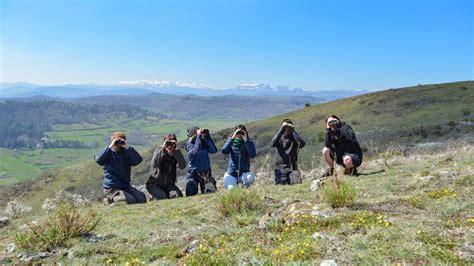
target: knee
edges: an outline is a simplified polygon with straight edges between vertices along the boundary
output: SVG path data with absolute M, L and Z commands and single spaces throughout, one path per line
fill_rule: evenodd
M 198 185 L 196 180 L 189 178 L 186 184 L 186 196 L 192 196 L 197 194 L 198 192 Z
M 244 187 L 248 187 L 254 183 L 256 179 L 256 177 L 253 173 L 249 172 L 248 173 L 244 173 L 242 177 L 242 184 Z
M 348 168 L 352 168 L 353 166 L 353 162 L 351 157 L 349 156 L 344 156 L 343 160 L 344 164 L 345 167 Z
M 229 173 L 225 173 L 223 180 L 225 189 L 231 189 L 237 186 L 237 178 L 233 176 L 228 174 Z
M 326 147 L 323 147 L 322 152 L 323 155 L 329 155 L 330 151 L 330 149 Z

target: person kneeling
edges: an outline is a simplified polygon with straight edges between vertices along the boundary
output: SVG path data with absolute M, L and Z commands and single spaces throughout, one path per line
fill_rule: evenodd
M 230 158 L 227 171 L 224 176 L 224 186 L 227 190 L 236 187 L 240 182 L 245 189 L 255 182 L 256 176 L 250 172 L 250 158 L 254 158 L 256 155 L 256 151 L 254 143 L 248 138 L 248 134 L 245 125 L 240 125 L 235 128 L 236 129 L 231 138 L 228 139 L 221 151 L 224 154 L 230 154 Z
M 176 185 L 177 173 L 177 167 L 183 170 L 186 166 L 186 162 L 182 153 L 177 146 L 177 139 L 175 134 L 169 134 L 165 136 L 163 144 L 160 149 L 155 150 L 151 161 L 151 165 L 154 169 L 153 173 L 146 182 L 146 188 L 153 198 L 157 200 L 175 197 L 182 197 L 183 195 L 180 189 Z
M 142 158 L 136 150 L 128 145 L 125 134 L 121 132 L 116 132 L 111 135 L 111 144 L 94 157 L 96 163 L 104 167 L 103 187 L 105 195 L 104 202 L 105 205 L 120 201 L 125 201 L 129 204 L 140 203 L 146 203 L 146 197 L 144 193 L 131 186 L 130 182 L 131 170 L 131 166 L 136 166 L 142 162 Z
M 328 177 L 334 175 L 334 160 L 338 164 L 344 166 L 344 174 L 356 176 L 358 175 L 357 168 L 362 164 L 362 151 L 356 137 L 355 133 L 349 125 L 343 122 L 335 115 L 329 115 L 326 119 L 326 130 L 325 134 L 324 147 L 322 151 L 324 159 L 329 166 L 323 174 L 322 177 Z

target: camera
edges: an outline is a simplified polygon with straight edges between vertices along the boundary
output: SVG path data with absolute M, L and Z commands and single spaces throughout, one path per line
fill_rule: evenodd
M 209 129 L 202 129 L 201 133 L 205 135 L 209 135 Z
M 118 140 L 116 140 L 114 144 L 117 145 L 121 145 L 125 144 L 125 141 L 120 139 Z
M 332 120 L 328 122 L 328 125 L 331 126 L 336 126 L 340 123 L 339 122 L 338 120 Z

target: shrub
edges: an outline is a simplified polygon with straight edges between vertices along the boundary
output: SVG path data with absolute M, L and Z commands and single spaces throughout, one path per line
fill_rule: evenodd
M 66 246 L 69 239 L 91 233 L 98 224 L 100 220 L 94 211 L 89 210 L 86 212 L 70 204 L 61 203 L 45 220 L 38 223 L 32 223 L 28 224 L 29 228 L 24 232 L 18 233 L 14 235 L 14 239 L 17 246 L 26 250 L 47 251 L 51 251 L 62 246 Z
M 334 178 L 333 182 L 328 182 L 322 189 L 323 200 L 327 203 L 333 208 L 347 207 L 352 205 L 355 203 L 356 195 L 356 191 L 352 186 L 352 185 L 346 182 L 335 179 Z
M 51 211 L 57 208 L 58 205 L 65 204 L 70 205 L 74 207 L 83 207 L 90 206 L 91 202 L 86 198 L 85 198 L 81 195 L 69 193 L 61 190 L 55 194 L 54 198 L 50 198 L 45 200 L 42 206 L 42 209 L 47 212 Z
M 32 208 L 21 203 L 15 200 L 7 203 L 6 207 L 4 212 L 9 216 L 13 218 L 16 218 L 21 216 L 31 211 Z
M 236 188 L 229 191 L 223 195 L 219 198 L 219 202 L 218 209 L 221 214 L 226 217 L 232 216 L 236 214 L 247 214 L 250 212 L 259 212 L 263 209 L 263 205 L 262 201 L 256 192 L 240 188 Z

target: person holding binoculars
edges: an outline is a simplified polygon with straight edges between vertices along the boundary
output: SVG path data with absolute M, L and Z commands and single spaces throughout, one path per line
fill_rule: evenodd
M 152 198 L 157 200 L 178 197 L 182 197 L 183 195 L 180 189 L 176 186 L 177 174 L 177 168 L 182 169 L 186 168 L 186 162 L 182 153 L 178 148 L 176 135 L 170 133 L 165 136 L 161 148 L 155 150 L 151 161 L 151 165 L 154 170 L 152 174 L 146 182 L 146 189 L 152 196 Z
M 363 154 L 355 134 L 351 127 L 347 124 L 341 121 L 337 115 L 329 115 L 325 121 L 326 127 L 324 143 L 324 147 L 322 151 L 325 160 L 328 165 L 328 167 L 321 177 L 328 177 L 334 175 L 334 161 L 339 165 L 344 166 L 344 174 L 358 176 L 357 167 L 361 166 Z
M 289 119 L 284 119 L 280 128 L 271 141 L 271 147 L 275 147 L 277 151 L 277 159 L 275 165 L 275 184 L 279 185 L 294 184 L 301 183 L 302 181 L 298 166 L 298 151 L 305 146 L 305 142 L 295 130 L 292 121 Z
M 201 129 L 195 126 L 187 128 L 188 141 L 185 148 L 188 153 L 188 158 L 189 164 L 187 181 L 186 186 L 186 196 L 192 196 L 198 194 L 199 187 L 202 193 L 211 193 L 217 191 L 216 182 L 212 175 L 210 157 L 209 159 L 209 154 L 213 154 L 217 152 L 217 148 L 210 135 L 209 129 Z
M 223 178 L 224 186 L 227 189 L 235 188 L 239 183 L 246 188 L 255 182 L 256 176 L 250 172 L 250 158 L 254 158 L 256 155 L 256 151 L 254 143 L 249 138 L 245 125 L 238 125 L 230 138 L 226 142 L 221 151 L 224 154 L 230 154 L 230 158 L 227 170 Z
M 104 171 L 103 184 L 104 194 L 105 192 L 104 204 L 107 205 L 120 201 L 125 201 L 129 204 L 140 203 L 146 203 L 146 197 L 144 193 L 139 191 L 130 185 L 131 167 L 140 164 L 143 160 L 139 153 L 132 147 L 128 145 L 125 134 L 122 132 L 113 132 L 110 138 L 111 144 L 94 157 L 96 163 L 102 166 Z

